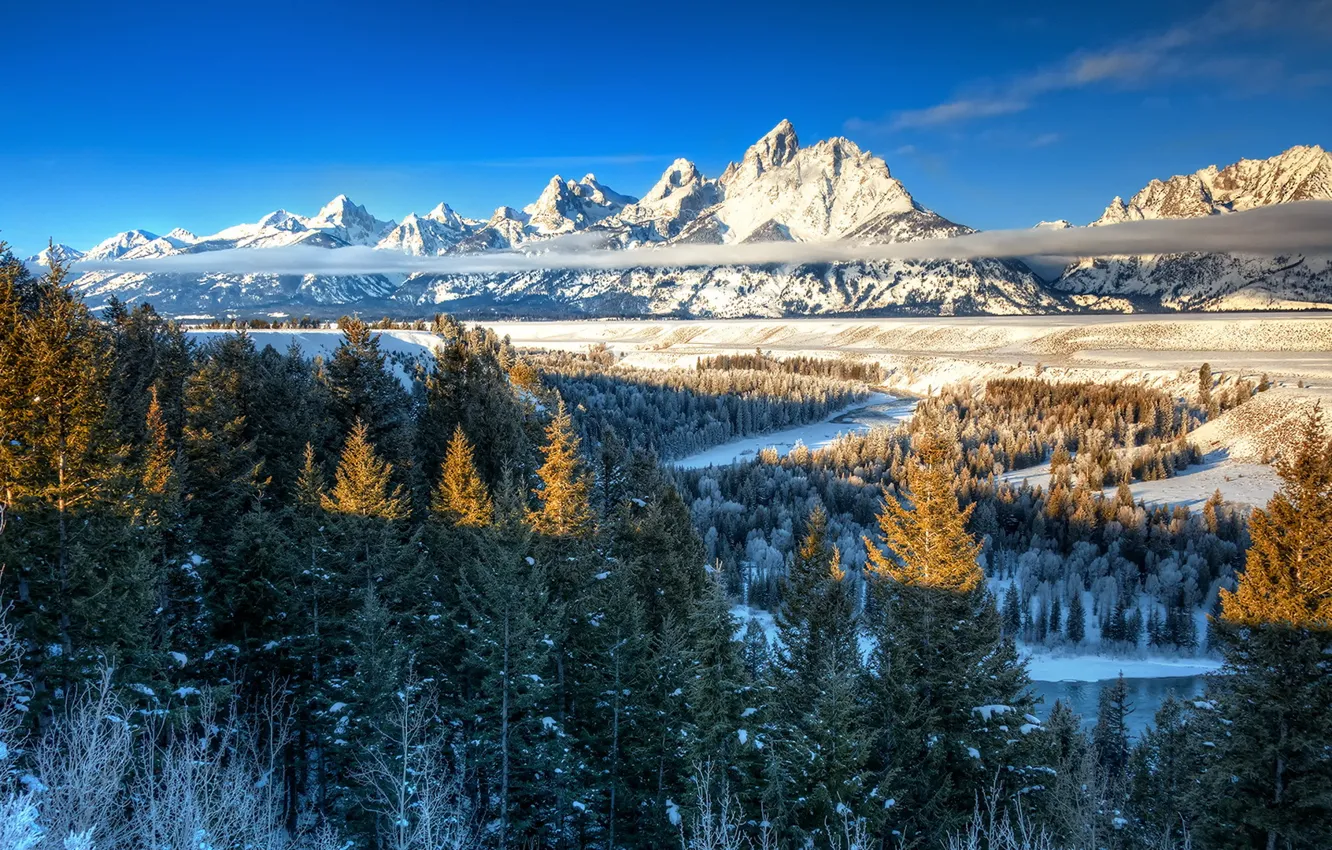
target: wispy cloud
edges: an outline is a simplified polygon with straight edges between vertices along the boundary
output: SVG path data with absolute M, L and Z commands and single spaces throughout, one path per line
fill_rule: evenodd
M 997 84 L 977 85 L 968 93 L 926 108 L 898 112 L 882 120 L 852 119 L 846 123 L 849 130 L 895 130 L 932 128 L 1025 111 L 1043 96 L 1098 85 L 1144 85 L 1165 79 L 1189 76 L 1207 76 L 1235 80 L 1251 88 L 1257 80 L 1270 89 L 1276 80 L 1299 75 L 1288 75 L 1280 62 L 1237 56 L 1222 61 L 1199 53 L 1229 36 L 1267 31 L 1295 32 L 1320 38 L 1332 34 L 1332 3 L 1327 0 L 1222 0 L 1202 15 L 1161 32 L 1144 34 L 1138 38 L 1100 49 L 1076 51 L 1052 66 L 1030 71 Z
M 1048 132 L 1037 135 L 1029 141 L 1028 146 L 1034 148 L 1044 147 L 1055 144 L 1061 140 L 1061 134 L 1054 132 Z
M 536 250 L 422 257 L 363 247 L 329 249 L 301 245 L 269 249 L 231 249 L 140 260 L 76 263 L 75 270 L 200 274 L 223 273 L 352 275 L 357 274 L 478 274 L 560 269 L 672 268 L 729 265 L 796 265 L 810 263 L 1041 256 L 1112 256 L 1204 252 L 1268 255 L 1332 253 L 1332 201 L 1308 201 L 1270 206 L 1240 213 L 1194 219 L 1142 221 L 1100 227 L 990 231 L 952 238 L 887 244 L 862 244 L 850 241 L 719 245 L 677 245 L 629 250 L 606 250 L 597 234 L 583 233 L 541 244 Z

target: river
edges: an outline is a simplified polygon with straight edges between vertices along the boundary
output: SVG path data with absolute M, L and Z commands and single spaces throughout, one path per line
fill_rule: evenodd
M 675 466 L 688 469 L 728 465 L 738 461 L 753 460 L 762 449 L 773 447 L 783 456 L 791 451 L 798 442 L 812 449 L 822 448 L 830 444 L 840 435 L 867 431 L 874 427 L 890 425 L 910 416 L 916 404 L 916 399 L 902 399 L 877 391 L 864 399 L 835 412 L 824 420 L 779 431 L 742 437 L 671 462 Z
M 1138 737 L 1147 726 L 1152 724 L 1155 712 L 1171 692 L 1178 698 L 1191 698 L 1202 694 L 1205 680 L 1202 675 L 1191 676 L 1148 678 L 1125 678 L 1132 710 L 1127 719 L 1130 735 Z M 1090 728 L 1096 722 L 1100 693 L 1113 684 L 1114 679 L 1090 682 L 1070 681 L 1055 682 L 1033 681 L 1031 690 L 1045 701 L 1038 708 L 1036 714 L 1043 719 L 1047 717 L 1056 700 L 1062 700 L 1081 716 L 1085 728 Z

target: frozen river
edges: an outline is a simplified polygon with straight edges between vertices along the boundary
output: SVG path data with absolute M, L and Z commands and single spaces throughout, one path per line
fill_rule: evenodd
M 674 466 L 687 469 L 727 465 L 739 461 L 752 460 L 765 448 L 775 448 L 783 457 L 801 442 L 810 449 L 821 448 L 831 443 L 842 434 L 862 432 L 878 426 L 890 425 L 910 416 L 916 404 L 915 399 L 904 399 L 877 392 L 865 399 L 837 411 L 823 421 L 795 427 L 779 431 L 739 438 L 672 462 Z

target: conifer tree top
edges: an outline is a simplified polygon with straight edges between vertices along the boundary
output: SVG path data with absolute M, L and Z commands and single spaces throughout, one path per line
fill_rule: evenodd
M 1263 510 L 1255 510 L 1250 521 L 1252 542 L 1236 591 L 1221 590 L 1224 619 L 1237 625 L 1256 626 L 1267 624 L 1323 630 L 1332 630 L 1332 442 L 1327 438 L 1321 410 L 1315 407 L 1304 422 L 1301 440 L 1292 453 L 1282 457 L 1275 466 L 1284 485 Z
M 907 508 L 886 492 L 879 526 L 888 554 L 866 538 L 869 570 L 906 585 L 969 592 L 981 583 L 982 574 L 977 561 L 980 545 L 966 528 L 973 506 L 960 510 L 954 488 L 953 471 L 947 443 L 942 436 L 932 432 L 922 439 L 916 451 L 916 460 L 908 474 L 911 508 Z

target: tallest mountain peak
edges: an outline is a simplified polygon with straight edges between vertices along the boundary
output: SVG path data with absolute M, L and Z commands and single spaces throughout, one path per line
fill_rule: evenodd
M 780 123 L 747 149 L 741 163 L 731 163 L 718 182 L 724 186 L 740 182 L 750 182 L 757 179 L 764 173 L 780 168 L 794 159 L 799 151 L 799 141 L 791 121 L 783 119 Z
M 794 158 L 799 149 L 799 142 L 795 129 L 789 120 L 784 119 L 746 151 L 746 158 L 754 157 L 766 167 L 779 167 Z

